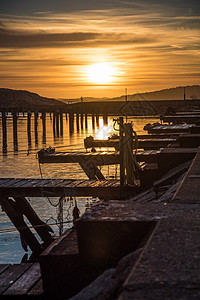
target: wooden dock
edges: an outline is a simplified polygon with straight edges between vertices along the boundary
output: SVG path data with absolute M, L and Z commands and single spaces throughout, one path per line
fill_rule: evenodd
M 41 274 L 40 267 L 39 263 L 33 263 L 35 264 L 28 263 L 24 263 L 20 264 L 0 264 L 0 299 L 8 299 L 9 297 L 22 298 L 27 298 L 44 299 L 44 294 L 43 290 Z
M 35 179 L 13 178 L 0 178 L 0 193 L 6 197 L 59 197 L 64 196 L 68 197 L 73 196 L 81 196 L 88 197 L 90 196 L 103 198 L 108 199 L 117 199 L 121 196 L 125 198 L 129 197 L 136 193 L 137 187 L 133 186 L 134 187 L 128 186 L 121 188 L 119 180 L 90 180 L 56 179 Z
M 99 166 L 104 165 L 119 164 L 120 158 L 120 156 L 119 151 L 109 151 L 87 152 L 56 152 L 53 154 L 48 154 L 50 153 L 42 151 L 38 153 L 39 162 L 42 163 L 79 163 L 93 161 Z M 137 151 L 136 154 L 136 158 L 138 162 L 155 162 L 156 156 L 161 151 L 159 150 L 146 150 L 144 151 Z
M 175 194 L 172 200 L 173 203 L 192 204 L 200 204 L 200 186 L 199 182 L 200 176 L 200 149 L 199 149 L 190 167 L 187 172 L 187 173 L 178 189 Z
M 192 127 L 196 126 L 193 124 L 188 124 L 170 125 L 163 125 L 165 124 L 161 125 L 151 126 L 147 128 L 148 133 L 152 134 L 167 133 L 177 133 L 190 132 Z
M 148 136 L 147 138 L 144 134 L 144 137 L 138 137 L 138 149 L 150 149 L 152 150 L 167 147 L 168 145 L 173 143 L 176 142 L 177 138 L 168 137 L 164 137 L 160 136 L 161 137 Z M 97 140 L 91 138 L 91 137 L 84 139 L 84 144 L 86 149 L 90 148 L 113 147 L 117 150 L 119 150 L 119 139 Z M 136 139 L 133 139 L 133 143 L 135 140 Z
M 183 114 L 170 115 L 162 116 L 160 119 L 164 122 L 166 122 L 171 123 L 171 122 L 175 124 L 179 124 L 184 122 L 188 123 L 192 123 L 194 124 L 200 122 L 200 115 L 198 114 L 185 114 L 181 113 Z

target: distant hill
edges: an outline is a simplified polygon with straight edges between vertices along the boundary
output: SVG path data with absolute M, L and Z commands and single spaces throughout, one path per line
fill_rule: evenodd
M 71 99 L 56 99 L 44 97 L 32 92 L 21 90 L 15 90 L 4 88 L 0 88 L 0 107 L 35 107 L 41 108 L 45 106 L 46 107 L 50 107 L 65 106 L 66 103 L 75 102 L 81 102 L 81 98 Z M 134 95 L 128 95 L 128 100 L 131 101 L 166 100 L 184 100 L 184 87 L 175 87 L 177 88 L 172 88 L 151 92 L 132 94 Z M 192 86 L 186 86 L 185 88 L 186 100 L 195 99 L 200 99 L 200 85 L 194 85 Z M 105 98 L 84 97 L 82 102 L 95 102 L 124 101 L 125 97 L 123 94 L 122 96 L 113 98 L 109 98 L 103 97 Z
M 53 107 L 66 105 L 60 101 L 55 99 L 43 97 L 35 93 L 29 92 L 30 91 L 19 90 L 15 90 L 3 88 L 0 88 L 0 107 L 39 107 L 37 108 L 44 107 Z
M 133 95 L 128 95 L 128 100 L 130 101 L 139 100 L 137 101 L 144 100 L 183 100 L 184 98 L 184 86 L 174 88 L 164 89 L 157 91 L 141 93 L 131 94 Z M 191 86 L 185 86 L 185 92 L 186 98 L 187 100 L 194 99 L 192 100 L 200 99 L 200 86 L 198 85 L 195 85 Z M 125 97 L 123 94 L 122 96 L 113 98 L 104 98 L 84 97 L 83 101 L 85 102 L 104 101 L 124 101 Z M 62 101 L 66 103 L 71 102 L 81 102 L 80 98 L 75 98 L 77 99 L 59 99 Z
M 181 87 L 180 85 L 180 87 L 165 89 L 157 91 L 151 92 L 141 93 L 135 94 L 128 96 L 128 100 L 184 100 L 184 88 L 183 86 Z M 185 86 L 185 95 L 187 100 L 193 99 L 194 100 L 200 99 L 200 86 L 198 85 L 194 85 L 192 86 Z

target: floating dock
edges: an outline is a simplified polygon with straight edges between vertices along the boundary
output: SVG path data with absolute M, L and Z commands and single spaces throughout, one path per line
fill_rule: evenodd
M 136 193 L 137 187 L 126 187 L 120 188 L 120 180 L 80 180 L 58 179 L 35 179 L 13 178 L 0 178 L 0 193 L 5 197 L 59 197 L 63 196 L 68 197 L 73 196 L 92 197 L 98 197 L 102 199 L 119 199 L 122 192 L 124 196 L 126 198 Z

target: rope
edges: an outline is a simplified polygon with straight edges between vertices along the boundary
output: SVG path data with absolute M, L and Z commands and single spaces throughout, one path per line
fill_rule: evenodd
M 60 236 L 63 232 L 63 205 L 64 197 L 60 197 L 59 200 L 58 210 L 57 219 L 59 224 L 58 228 L 59 226 L 59 234 Z
M 40 224 L 42 225 L 38 225 L 23 227 L 18 227 L 18 229 L 17 228 L 10 228 L 0 229 L 0 234 L 12 232 L 18 231 L 19 228 L 20 229 L 25 229 L 30 228 L 28 229 L 33 229 L 37 227 L 37 228 L 39 227 L 43 227 L 47 225 L 45 224 Z M 53 223 L 48 224 L 48 225 L 52 226 L 56 226 L 54 225 L 58 226 L 59 224 L 55 219 L 51 217 L 51 218 L 47 220 L 53 219 L 57 222 Z M 74 222 L 71 220 L 67 220 L 69 221 L 63 221 L 62 224 L 66 224 Z M 45 222 L 47 223 L 47 221 Z
M 49 198 L 50 197 L 46 197 L 51 206 L 56 207 L 59 205 L 59 201 L 58 200 L 57 204 L 53 204 Z M 38 159 L 39 167 L 39 169 L 41 177 L 42 180 L 43 178 L 43 176 L 40 162 L 39 161 Z
M 124 163 L 126 174 L 126 184 L 135 185 L 137 185 L 138 184 L 136 178 L 136 168 L 139 168 L 139 165 L 136 160 L 136 154 L 138 146 L 138 140 L 136 132 L 132 130 L 132 124 L 130 123 L 128 123 L 123 125 L 123 130 L 125 133 L 124 155 Z M 135 136 L 134 144 L 133 141 L 133 132 Z M 135 149 L 135 153 L 133 156 L 133 149 Z

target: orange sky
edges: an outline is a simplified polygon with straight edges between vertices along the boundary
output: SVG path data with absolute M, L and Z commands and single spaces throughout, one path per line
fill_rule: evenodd
M 128 7 L 119 2 L 117 7 L 82 9 L 74 9 L 59 11 L 46 11 L 42 10 L 26 12 L 20 13 L 20 7 L 16 13 L 5 9 L 0 16 L 0 73 L 1 87 L 17 89 L 23 89 L 38 93 L 43 96 L 59 98 L 74 98 L 83 96 L 104 97 L 122 96 L 126 87 L 129 94 L 185 85 L 200 84 L 199 67 L 200 58 L 199 43 L 200 29 L 199 31 L 200 17 L 196 12 L 188 7 L 182 9 L 165 4 L 161 5 L 155 4 L 151 6 L 143 5 L 133 5 L 133 0 Z M 91 77 L 90 66 L 99 63 L 111 67 L 111 73 L 108 82 L 100 80 L 95 82 Z M 100 71 L 97 67 L 97 72 L 108 73 L 108 69 Z M 98 78 L 103 76 L 107 74 L 98 74 Z

